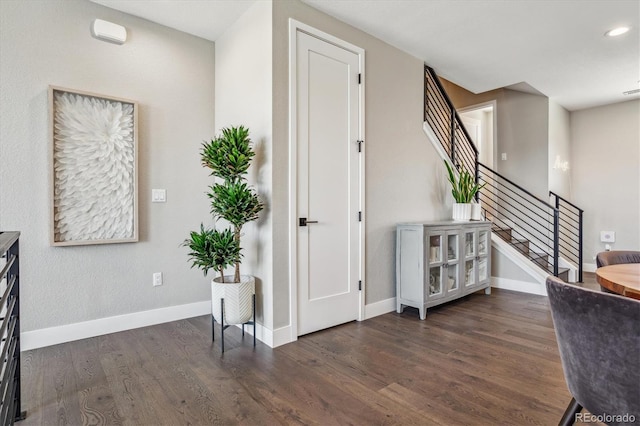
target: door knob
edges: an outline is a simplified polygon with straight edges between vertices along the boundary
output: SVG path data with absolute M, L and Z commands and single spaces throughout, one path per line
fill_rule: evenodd
M 299 226 L 307 226 L 307 224 L 311 224 L 318 223 L 318 221 L 307 220 L 307 218 L 299 218 Z

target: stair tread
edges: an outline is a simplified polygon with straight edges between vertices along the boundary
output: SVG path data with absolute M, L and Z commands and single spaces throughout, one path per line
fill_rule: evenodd
M 550 256 L 546 253 L 543 253 L 529 252 L 529 257 L 533 259 L 549 258 L 547 257 Z

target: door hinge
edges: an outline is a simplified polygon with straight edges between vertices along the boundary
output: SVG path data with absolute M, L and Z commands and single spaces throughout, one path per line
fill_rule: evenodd
M 362 282 L 363 281 L 359 280 L 359 291 L 363 290 L 362 289 Z
M 358 84 L 361 84 L 361 73 L 358 73 Z
M 358 221 L 361 222 L 362 220 L 362 213 L 360 210 L 358 213 Z
M 363 140 L 359 140 L 357 141 L 358 147 L 358 152 L 362 152 L 362 145 L 364 142 Z

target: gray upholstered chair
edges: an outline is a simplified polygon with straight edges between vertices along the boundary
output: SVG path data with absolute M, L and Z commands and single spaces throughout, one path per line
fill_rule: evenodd
M 559 424 L 570 425 L 574 423 L 575 415 L 584 408 L 594 415 L 609 415 L 605 422 L 610 425 L 633 424 L 640 419 L 640 301 L 625 297 L 591 290 L 567 284 L 555 277 L 548 276 L 546 283 L 563 369 L 568 388 L 573 397 Z M 627 414 L 627 418 L 613 416 Z M 628 423 L 633 415 L 635 420 Z
M 601 252 L 596 255 L 596 262 L 597 268 L 612 265 L 619 264 L 636 263 L 640 263 L 640 251 L 609 251 Z M 614 293 L 606 288 L 600 285 L 601 291 L 609 293 Z
M 598 268 L 600 267 L 617 264 L 636 263 L 640 263 L 640 251 L 605 251 L 597 254 L 596 259 L 596 263 Z

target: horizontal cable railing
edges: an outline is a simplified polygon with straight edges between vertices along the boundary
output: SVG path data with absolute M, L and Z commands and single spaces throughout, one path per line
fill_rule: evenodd
M 425 107 L 424 121 L 428 123 L 451 161 L 458 170 L 464 169 L 477 179 L 476 166 L 478 159 L 478 151 L 463 125 L 457 112 L 433 69 L 425 65 L 425 93 L 424 97 Z
M 559 267 L 559 248 L 558 241 L 559 229 L 558 210 L 550 204 L 534 195 L 524 188 L 483 164 L 478 162 L 479 172 L 479 182 L 485 185 L 481 192 L 481 197 L 483 209 L 498 229 L 503 230 L 510 229 L 511 234 L 504 238 L 521 253 L 551 274 L 557 275 Z
M 549 196 L 552 197 L 552 202 L 559 211 L 560 227 L 560 239 L 559 244 L 562 255 L 572 262 L 576 264 L 578 268 L 578 281 L 583 283 L 583 218 L 584 210 L 552 191 L 549 191 Z
M 557 277 L 559 270 L 560 256 L 578 264 L 579 272 L 579 281 L 582 281 L 582 210 L 556 194 L 550 193 L 556 197 L 553 205 L 545 201 L 478 161 L 478 151 L 434 70 L 425 65 L 424 119 L 430 127 L 452 164 L 460 171 L 465 170 L 475 177 L 475 182 L 485 186 L 476 196 L 476 201 L 482 200 L 482 207 L 485 217 L 493 221 L 494 229 L 515 248 L 539 266 Z

